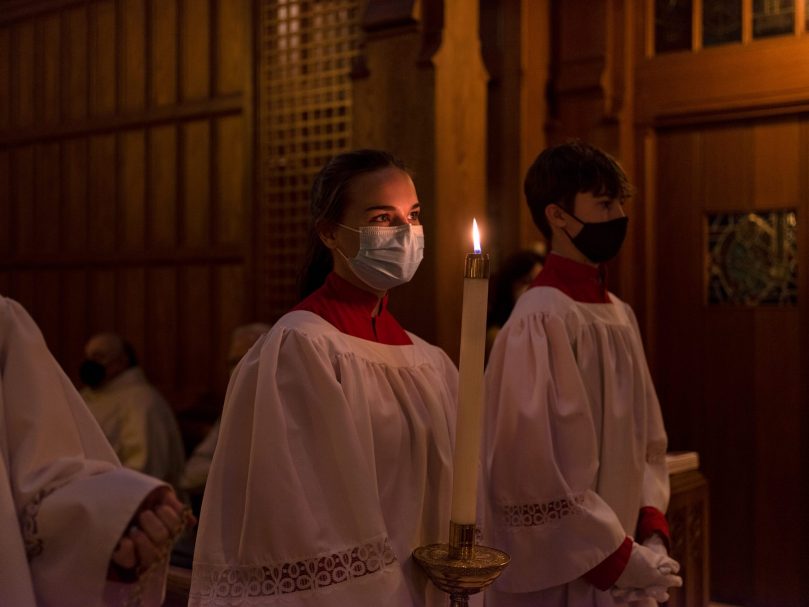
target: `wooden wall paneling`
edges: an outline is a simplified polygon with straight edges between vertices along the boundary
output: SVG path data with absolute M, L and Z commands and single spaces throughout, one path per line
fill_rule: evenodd
M 201 249 L 211 245 L 211 231 L 210 148 L 211 141 L 209 120 L 201 120 L 186 123 L 182 126 L 183 164 L 182 168 L 183 196 L 183 245 Z
M 0 132 L 10 129 L 11 123 L 11 103 L 12 83 L 11 79 L 12 75 L 11 40 L 11 28 L 7 27 L 0 27 Z
M 82 268 L 68 268 L 63 271 L 62 280 L 61 308 L 62 312 L 62 333 L 63 347 L 61 361 L 66 373 L 78 384 L 78 368 L 84 357 L 84 346 L 89 337 L 90 331 L 87 324 L 88 316 L 88 272 Z
M 245 37 L 247 33 L 246 26 L 251 23 L 250 19 L 246 16 L 245 3 L 241 1 L 225 0 L 214 0 L 216 25 L 213 37 L 216 47 L 216 69 L 212 72 L 215 79 L 214 91 L 218 95 L 228 95 L 237 93 L 245 89 L 245 74 L 250 64 L 245 61 Z
M 117 178 L 117 150 L 115 133 L 89 137 L 89 164 L 88 187 L 88 247 L 90 251 L 110 253 L 115 250 L 117 243 Z
M 34 223 L 33 230 L 35 246 L 37 256 L 58 254 L 61 248 L 61 207 L 60 150 L 60 145 L 57 141 L 35 145 L 35 173 L 34 197 L 30 202 L 34 207 Z
M 63 15 L 63 35 L 62 66 L 63 84 L 61 88 L 63 97 L 62 102 L 62 116 L 67 121 L 80 121 L 87 117 L 89 91 L 88 87 L 89 67 L 88 46 L 89 40 L 88 17 L 88 5 L 83 5 L 68 9 Z
M 210 21 L 210 0 L 182 0 L 180 39 L 181 39 L 180 71 L 181 98 L 185 100 L 204 99 L 210 95 L 211 68 L 212 69 L 210 54 L 211 44 Z
M 53 270 L 25 269 L 15 272 L 14 298 L 23 305 L 38 325 L 47 343 L 48 347 L 55 357 L 59 357 L 62 349 L 61 328 L 61 314 L 60 307 L 54 303 L 60 301 L 61 292 L 59 271 Z
M 90 5 L 90 40 L 89 47 L 90 69 L 90 115 L 95 116 L 102 116 L 112 114 L 116 111 L 117 103 L 117 81 L 118 77 L 117 68 L 117 21 L 116 6 L 114 0 L 102 0 Z
M 754 516 L 750 522 L 755 535 L 754 568 L 756 605 L 790 605 L 801 595 L 802 578 L 806 573 L 806 547 L 799 539 L 804 533 L 806 518 L 796 486 L 806 464 L 801 452 L 806 436 L 800 422 L 806 403 L 801 398 L 800 382 L 795 380 L 806 370 L 801 368 L 801 338 L 796 329 L 799 325 L 800 313 L 797 307 L 761 306 L 754 310 L 755 324 L 752 334 L 754 346 L 748 349 L 755 356 L 754 394 L 756 409 L 753 416 L 754 440 L 751 450 L 755 452 L 753 475 Z M 783 541 L 785 522 L 791 536 L 790 541 Z M 791 164 L 796 165 L 797 156 Z M 777 554 L 777 563 L 772 557 Z
M 55 125 L 59 123 L 61 116 L 61 62 L 62 48 L 61 39 L 62 33 L 61 20 L 58 12 L 44 16 L 37 24 L 37 31 L 41 46 L 39 52 L 41 57 L 39 75 L 38 94 L 41 98 L 41 123 L 49 125 Z
M 756 546 L 750 524 L 754 516 L 754 487 L 750 481 L 755 465 L 753 418 L 755 414 L 755 348 L 750 336 L 755 332 L 754 312 L 744 306 L 712 305 L 705 308 L 703 333 L 705 364 L 701 371 L 704 378 L 704 414 L 699 448 L 704 473 L 711 485 L 711 520 L 712 588 L 722 589 L 731 595 L 716 597 L 725 602 L 741 604 L 753 593 L 753 557 Z M 703 212 L 741 212 L 752 210 L 754 164 L 753 139 L 750 127 L 742 124 L 702 129 L 701 171 Z
M 215 121 L 215 139 L 217 152 L 215 185 L 214 212 L 216 233 L 214 241 L 218 244 L 242 244 L 245 232 L 245 183 L 243 149 L 243 122 L 241 116 L 227 116 Z
M 125 112 L 135 112 L 144 110 L 146 101 L 146 8 L 148 0 L 121 0 L 118 7 L 121 35 L 119 56 L 120 60 L 120 111 Z
M 31 272 L 34 294 L 33 310 L 39 327 L 46 339 L 49 349 L 58 360 L 63 360 L 62 356 L 65 346 L 62 330 L 62 312 L 60 304 L 62 300 L 61 275 L 60 271 L 55 269 L 45 269 Z
M 218 380 L 217 390 L 224 394 L 228 379 L 227 372 L 227 351 L 232 331 L 245 322 L 264 321 L 269 319 L 244 317 L 250 290 L 246 284 L 246 276 L 243 268 L 236 264 L 223 264 L 213 267 L 213 293 L 218 295 L 213 299 L 216 303 L 216 309 L 212 310 L 214 326 L 211 335 L 214 345 L 213 353 L 215 368 L 214 375 Z
M 784 520 L 796 521 L 796 536 L 800 537 L 800 523 L 804 518 L 799 499 L 795 499 L 795 480 L 802 472 L 801 445 L 801 424 L 796 422 L 802 416 L 801 385 L 794 379 L 800 377 L 801 339 L 796 329 L 800 322 L 800 308 L 761 306 L 755 309 L 756 411 L 754 426 L 756 435 L 755 514 L 753 525 L 756 534 L 755 573 L 756 601 L 763 605 L 786 604 L 801 594 L 801 562 L 804 552 L 802 542 L 796 541 L 783 542 L 777 527 L 782 527 Z M 756 209 L 799 208 L 806 205 L 806 200 L 801 201 L 801 180 L 805 165 L 801 152 L 801 122 L 791 118 L 759 122 L 751 127 L 754 144 L 754 205 Z M 773 496 L 786 496 L 777 506 L 777 516 L 773 516 Z M 775 567 L 767 556 L 776 552 L 780 555 L 781 563 Z
M 63 166 L 62 173 L 62 187 L 63 209 L 61 229 L 62 233 L 62 241 L 66 251 L 73 252 L 84 251 L 88 245 L 89 210 L 88 205 L 88 140 L 84 138 L 66 140 L 63 144 L 62 159 Z
M 120 175 L 120 200 L 121 220 L 118 225 L 119 235 L 118 242 L 121 249 L 131 251 L 143 251 L 145 244 L 146 222 L 146 140 L 145 131 L 141 130 L 126 131 L 120 135 L 120 151 L 121 157 L 119 165 Z
M 151 93 L 150 104 L 159 107 L 173 104 L 177 101 L 178 79 L 178 29 L 177 0 L 150 0 L 150 24 L 151 28 L 150 51 L 150 83 Z
M 651 243 L 655 249 L 656 275 L 665 279 L 655 280 L 654 339 L 654 379 L 659 395 L 672 450 L 688 450 L 696 448 L 703 404 L 693 398 L 696 383 L 701 381 L 702 356 L 701 333 L 694 323 L 703 305 L 703 276 L 689 270 L 703 265 L 702 216 L 695 204 L 699 194 L 699 135 L 690 131 L 661 131 L 657 139 L 656 164 L 669 170 L 657 172 L 655 188 L 655 229 Z
M 244 322 L 252 289 L 245 281 L 252 260 L 251 209 L 250 156 L 253 152 L 251 101 L 243 92 L 251 90 L 252 10 L 257 6 L 245 0 L 87 0 L 16 7 L 15 20 L 4 19 L 0 28 L 0 131 L 4 143 L 0 158 L 0 253 L 17 265 L 5 269 L 3 289 L 36 307 L 37 301 L 64 302 L 62 319 L 44 318 L 47 332 L 62 336 L 57 356 L 77 366 L 85 339 L 98 330 L 118 330 L 143 347 L 146 366 L 160 388 L 190 400 L 210 378 L 212 356 L 220 356 L 224 375 L 224 352 L 220 351 L 234 325 Z M 178 339 L 177 316 L 189 310 L 184 332 L 197 340 L 190 344 Z M 208 263 L 232 263 L 231 271 L 213 275 Z M 226 336 L 214 345 L 204 338 L 213 333 Z M 191 361 L 178 373 L 177 360 Z M 229 327 L 218 328 L 223 313 Z M 216 290 L 218 284 L 227 284 L 228 291 Z M 49 296 L 37 300 L 40 290 Z
M 150 379 L 161 388 L 172 407 L 176 406 L 178 392 L 177 387 L 177 371 L 179 354 L 178 341 L 178 288 L 176 267 L 155 267 L 146 269 L 146 323 L 147 329 L 143 362 Z M 183 356 L 187 351 L 183 350 Z
M 85 308 L 87 332 L 86 340 L 96 333 L 116 330 L 117 312 L 116 300 L 117 290 L 117 273 L 114 269 L 104 268 L 98 268 L 88 271 L 88 295 Z
M 798 210 L 798 257 L 799 261 L 798 278 L 798 296 L 800 319 L 797 329 L 798 337 L 801 343 L 800 356 L 801 370 L 809 369 L 809 272 L 807 272 L 807 260 L 809 260 L 809 171 L 803 170 L 800 174 L 800 197 L 801 203 Z M 800 117 L 801 131 L 801 146 L 798 158 L 801 167 L 809 166 L 809 115 L 805 114 Z M 803 462 L 809 462 L 809 411 L 803 406 L 800 420 L 797 424 L 801 429 L 801 450 Z M 796 481 L 798 486 L 804 489 L 798 493 L 802 512 L 809 512 L 809 466 L 804 465 Z M 803 546 L 809 545 L 809 523 L 806 516 L 801 516 L 797 535 L 796 536 L 798 542 Z M 800 380 L 802 402 L 809 402 L 809 373 L 801 372 L 798 376 Z M 800 596 L 809 596 L 809 576 L 803 576 L 803 584 Z M 800 562 L 806 562 L 805 557 Z
M 34 247 L 34 202 L 35 198 L 34 181 L 35 177 L 34 158 L 34 149 L 31 145 L 13 149 L 13 162 L 12 167 L 14 179 L 13 215 L 15 228 L 12 233 L 13 251 L 17 254 L 23 254 L 31 252 Z
M 148 137 L 149 177 L 147 204 L 147 215 L 148 245 L 161 248 L 171 248 L 177 244 L 177 195 L 178 185 L 177 162 L 177 127 L 171 124 L 150 129 Z
M 178 381 L 185 391 L 183 402 L 189 405 L 198 401 L 211 389 L 211 377 L 217 377 L 221 370 L 214 368 L 212 361 L 218 358 L 212 348 L 212 337 L 214 330 L 212 319 L 212 302 L 215 297 L 222 297 L 224 293 L 213 294 L 212 289 L 210 265 L 194 265 L 181 269 L 179 277 L 179 308 L 181 312 L 179 317 L 178 338 L 183 355 L 178 359 Z
M 637 119 L 643 123 L 655 119 L 697 117 L 749 109 L 776 109 L 792 104 L 806 107 L 806 91 L 809 84 L 809 35 L 756 41 L 743 47 L 731 44 L 704 49 L 697 53 L 666 53 L 638 63 L 636 73 L 638 95 L 636 101 Z
M 11 174 L 11 153 L 5 149 L 0 149 L 0 268 L 5 269 L 4 267 L 11 253 L 11 234 L 12 224 L 11 207 L 12 203 Z M 9 294 L 0 287 L 0 295 Z
M 15 43 L 13 49 L 14 77 L 12 81 L 13 127 L 24 127 L 31 126 L 34 122 L 34 110 L 35 94 L 34 90 L 35 74 L 35 34 L 33 22 L 24 22 L 14 26 L 14 39 Z
M 751 130 L 742 126 L 730 125 L 713 128 L 704 136 L 701 162 L 702 166 L 701 172 L 704 177 L 703 208 L 712 211 L 735 212 L 752 210 L 753 204 L 752 196 L 754 169 L 752 161 L 752 150 L 753 144 Z
M 800 181 L 802 170 L 797 161 L 800 157 L 800 124 L 796 121 L 773 120 L 757 124 L 752 127 L 754 158 L 753 189 L 753 207 L 757 209 L 770 210 L 778 208 L 795 207 L 800 199 Z
M 146 299 L 146 270 L 141 267 L 122 267 L 116 269 L 116 290 L 115 297 L 116 319 L 115 329 L 122 337 L 130 342 L 141 359 L 144 354 L 148 331 L 146 315 L 147 306 L 151 304 Z
M 712 599 L 742 606 L 753 593 L 754 531 L 750 523 L 755 520 L 754 501 L 754 485 L 751 481 L 755 468 L 755 432 L 752 424 L 755 414 L 755 358 L 750 337 L 756 331 L 751 311 L 742 307 L 713 306 L 707 308 L 704 318 L 704 366 L 702 372 L 706 378 L 704 391 L 703 438 L 699 445 L 701 467 L 711 486 L 711 579 Z
M 36 288 L 34 280 L 34 274 L 31 270 L 27 269 L 13 269 L 10 292 L 13 294 L 13 298 L 21 304 L 38 324 L 43 320 L 40 316 L 36 295 Z

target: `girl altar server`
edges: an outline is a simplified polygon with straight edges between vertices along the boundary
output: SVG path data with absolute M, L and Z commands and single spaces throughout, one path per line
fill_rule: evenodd
M 424 240 L 415 185 L 402 164 L 386 152 L 361 149 L 334 157 L 316 176 L 311 192 L 313 229 L 309 263 L 302 280 L 306 297 L 248 352 L 234 372 L 226 396 L 220 436 L 204 498 L 193 569 L 190 605 L 386 606 L 443 605 L 445 598 L 431 586 L 410 556 L 418 545 L 446 540 L 451 492 L 451 469 L 457 370 L 444 352 L 403 329 L 388 310 L 388 290 L 410 280 L 422 259 Z

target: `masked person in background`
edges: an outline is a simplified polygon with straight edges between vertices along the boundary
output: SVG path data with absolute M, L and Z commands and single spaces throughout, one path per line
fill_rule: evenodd
M 235 369 L 225 399 L 219 439 L 205 493 L 193 566 L 190 605 L 251 605 L 401 607 L 445 605 L 445 597 L 430 585 L 410 556 L 414 547 L 447 539 L 452 480 L 451 470 L 457 371 L 444 352 L 403 329 L 388 310 L 388 290 L 411 280 L 421 260 L 424 245 L 419 202 L 413 182 L 401 162 L 382 150 L 359 150 L 334 156 L 316 176 L 311 191 L 313 226 L 310 258 L 302 279 L 304 299 L 255 344 Z
M 153 607 L 161 605 L 170 545 L 185 523 L 183 507 L 170 488 L 157 479 L 123 468 L 76 390 L 51 355 L 35 323 L 18 303 L 0 296 L 0 605 L 12 607 L 90 607 L 130 605 Z
M 609 155 L 583 142 L 571 142 L 543 151 L 528 170 L 524 189 L 533 220 L 551 244 L 551 252 L 532 286 L 519 300 L 493 345 L 486 373 L 487 412 L 483 457 L 487 508 L 483 530 L 489 543 L 511 554 L 511 564 L 485 598 L 489 607 L 608 607 L 619 603 L 652 604 L 668 600 L 667 588 L 680 585 L 677 562 L 668 557 L 669 531 L 664 515 L 668 503 L 669 487 L 665 458 L 667 439 L 633 311 L 607 289 L 604 263 L 618 254 L 628 226 L 622 203 L 632 191 L 623 170 Z
M 85 385 L 81 393 L 121 462 L 124 466 L 164 480 L 177 489 L 183 469 L 185 456 L 180 432 L 172 409 L 157 390 L 147 379 L 138 364 L 134 349 L 118 335 L 111 333 L 101 333 L 92 337 L 85 346 L 86 359 L 80 367 L 80 378 Z

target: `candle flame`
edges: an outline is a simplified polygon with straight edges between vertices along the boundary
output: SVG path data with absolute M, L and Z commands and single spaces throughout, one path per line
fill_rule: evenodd
M 480 235 L 477 223 L 473 217 L 472 235 L 473 241 L 474 254 L 480 254 L 481 252 Z

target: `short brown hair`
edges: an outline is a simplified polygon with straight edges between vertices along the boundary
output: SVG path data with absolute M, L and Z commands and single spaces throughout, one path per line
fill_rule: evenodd
M 545 215 L 545 209 L 550 204 L 557 204 L 567 211 L 572 213 L 574 200 L 578 193 L 591 193 L 596 196 L 608 196 L 612 199 L 625 199 L 632 195 L 633 190 L 624 171 L 613 157 L 598 148 L 580 140 L 572 140 L 562 144 L 548 148 L 541 152 L 527 171 L 524 183 L 524 190 L 528 206 L 535 224 L 547 239 L 551 241 L 552 231 Z

